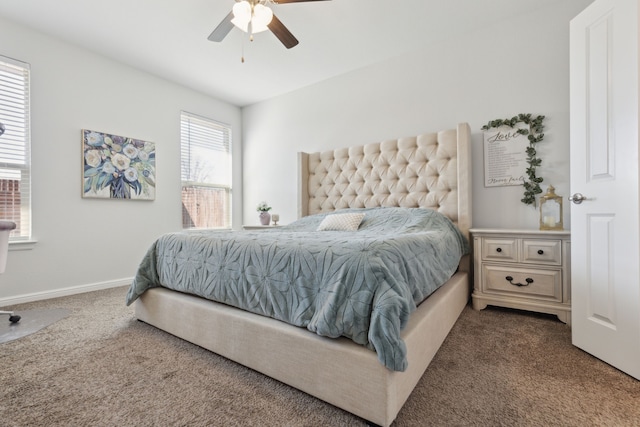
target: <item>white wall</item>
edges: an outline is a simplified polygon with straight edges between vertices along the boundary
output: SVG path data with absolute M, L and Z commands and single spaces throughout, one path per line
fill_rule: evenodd
M 239 227 L 241 220 L 241 110 L 236 107 L 70 45 L 59 42 L 22 26 L 0 19 L 0 55 L 8 56 L 31 64 L 32 147 L 33 235 L 38 242 L 31 251 L 10 251 L 6 272 L 0 278 L 0 306 L 23 301 L 74 292 L 77 287 L 96 288 L 128 283 L 149 245 L 159 234 L 181 229 L 179 130 L 179 114 L 182 109 L 232 125 L 234 140 L 234 226 Z M 85 199 L 81 197 L 82 173 L 82 151 L 79 134 L 82 128 L 86 128 L 155 142 L 157 157 L 157 185 L 155 202 Z
M 181 228 L 179 165 L 179 111 L 184 110 L 232 124 L 234 139 L 234 227 L 257 223 L 256 203 L 267 199 L 284 224 L 297 218 L 296 152 L 325 150 L 452 127 L 463 120 L 469 122 L 473 130 L 474 178 L 474 226 L 537 228 L 537 211 L 519 202 L 523 190 L 518 187 L 483 188 L 482 125 L 492 119 L 509 117 L 521 112 L 547 115 L 545 139 L 538 147 L 544 161 L 539 174 L 563 196 L 569 195 L 568 52 L 568 21 L 592 0 L 570 0 L 552 9 L 502 22 L 488 28 L 302 89 L 287 95 L 245 108 L 244 110 L 65 43 L 0 18 L 0 54 L 32 64 L 33 230 L 38 242 L 31 251 L 10 251 L 7 270 L 0 278 L 0 305 L 127 283 L 148 246 L 159 234 Z M 156 201 L 150 202 L 81 199 L 81 159 L 80 129 L 87 128 L 156 142 L 158 156 Z
M 543 162 L 537 173 L 544 178 L 543 191 L 551 183 L 563 197 L 569 195 L 569 21 L 592 0 L 572 0 L 491 26 L 450 41 L 337 77 L 292 93 L 245 108 L 243 114 L 244 142 L 244 224 L 257 224 L 255 205 L 262 200 L 267 200 L 284 225 L 296 219 L 296 151 L 312 152 L 406 136 L 455 127 L 458 122 L 469 122 L 472 128 L 473 160 L 473 226 L 488 227 L 538 229 L 538 211 L 520 202 L 523 195 L 523 187 L 501 187 L 485 188 L 481 127 L 490 120 L 528 113 L 545 115 L 545 138 L 536 146 Z M 565 201 L 565 228 L 569 228 L 568 207 Z

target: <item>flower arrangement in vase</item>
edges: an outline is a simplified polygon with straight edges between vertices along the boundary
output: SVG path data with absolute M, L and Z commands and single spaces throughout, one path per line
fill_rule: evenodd
M 272 209 L 265 201 L 261 201 L 258 205 L 256 209 L 259 213 L 260 211 L 259 217 L 261 225 L 265 225 L 266 226 L 270 224 L 271 216 L 268 211 Z

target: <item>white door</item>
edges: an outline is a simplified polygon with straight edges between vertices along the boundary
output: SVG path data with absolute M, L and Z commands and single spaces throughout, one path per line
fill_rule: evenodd
M 640 380 L 640 236 L 638 140 L 638 0 L 597 0 L 570 22 L 570 110 L 571 190 L 574 201 L 571 205 L 572 243 L 572 336 L 573 344 Z M 579 205 L 580 194 L 586 198 Z

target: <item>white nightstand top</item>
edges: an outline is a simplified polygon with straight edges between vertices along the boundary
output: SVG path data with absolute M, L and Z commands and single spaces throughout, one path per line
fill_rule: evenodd
M 254 225 L 244 225 L 241 227 L 245 230 L 260 230 L 271 229 L 280 227 L 280 225 Z
M 473 234 L 507 234 L 530 235 L 541 235 L 570 236 L 570 230 L 564 230 L 560 231 L 548 230 L 522 229 L 508 229 L 486 228 L 472 228 L 468 231 Z

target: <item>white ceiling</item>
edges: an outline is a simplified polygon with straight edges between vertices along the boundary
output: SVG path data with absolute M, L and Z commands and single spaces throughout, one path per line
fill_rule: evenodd
M 288 51 L 270 32 L 256 34 L 254 42 L 249 42 L 244 33 L 234 28 L 222 43 L 209 42 L 206 38 L 233 7 L 233 0 L 0 0 L 0 16 L 36 29 L 42 32 L 239 106 L 246 106 L 378 62 L 415 50 L 429 44 L 489 25 L 499 25 L 509 18 L 567 0 L 336 0 L 274 5 L 273 12 L 301 43 Z M 240 63 L 244 44 L 245 63 Z

